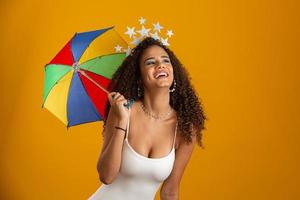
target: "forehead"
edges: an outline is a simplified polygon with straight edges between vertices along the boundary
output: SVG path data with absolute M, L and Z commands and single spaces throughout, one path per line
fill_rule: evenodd
M 167 52 L 161 47 L 156 45 L 153 45 L 144 50 L 142 55 L 141 58 L 142 60 L 146 59 L 150 57 L 157 57 L 164 56 L 168 56 Z

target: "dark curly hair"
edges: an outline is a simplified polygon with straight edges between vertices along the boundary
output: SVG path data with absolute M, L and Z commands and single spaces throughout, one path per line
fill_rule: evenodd
M 172 51 L 164 45 L 161 42 L 150 37 L 145 37 L 136 47 L 132 49 L 130 54 L 125 59 L 117 70 L 113 75 L 111 81 L 108 86 L 108 90 L 118 92 L 123 95 L 127 99 L 131 99 L 135 100 L 139 99 L 143 99 L 143 94 L 139 98 L 137 89 L 139 85 L 140 90 L 143 93 L 143 87 L 141 79 L 141 74 L 139 65 L 139 61 L 144 50 L 153 45 L 161 46 L 168 54 L 173 68 L 174 78 L 176 82 L 176 88 L 174 92 L 170 93 L 170 106 L 177 112 L 178 128 L 181 135 L 188 144 L 192 141 L 192 131 L 196 128 L 196 136 L 198 145 L 203 148 L 202 139 L 202 129 L 206 129 L 204 123 L 207 118 L 206 117 L 201 104 L 197 96 L 197 94 L 190 82 L 189 75 L 187 71 Z M 104 126 L 105 126 L 110 107 L 109 101 L 107 101 L 105 107 Z M 173 88 L 174 84 L 170 87 Z

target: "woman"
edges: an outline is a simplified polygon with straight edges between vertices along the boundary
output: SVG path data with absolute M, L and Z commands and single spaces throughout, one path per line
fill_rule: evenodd
M 204 127 L 205 116 L 201 105 L 193 88 L 190 83 L 188 74 L 173 52 L 157 40 L 147 37 L 133 49 L 123 62 L 114 75 L 109 86 L 110 91 L 118 91 L 109 93 L 105 111 L 106 118 L 104 122 L 103 141 L 101 153 L 98 161 L 97 168 L 102 185 L 88 200 L 153 200 L 160 185 L 161 187 L 160 194 L 161 200 L 174 200 L 179 198 L 179 189 L 180 181 L 191 155 L 196 141 L 203 148 L 201 141 L 202 136 L 201 131 Z M 133 102 L 128 108 L 124 106 L 129 102 Z

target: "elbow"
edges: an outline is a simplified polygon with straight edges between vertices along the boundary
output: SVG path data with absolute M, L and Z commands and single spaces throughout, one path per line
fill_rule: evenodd
M 113 182 L 115 178 L 117 173 L 113 172 L 115 171 L 111 169 L 110 170 L 106 170 L 99 166 L 98 165 L 97 169 L 99 177 L 99 180 L 103 183 L 107 185 L 112 183 Z
M 99 175 L 99 178 L 102 183 L 106 185 L 108 185 L 112 183 L 114 179 L 114 178 L 107 177 Z

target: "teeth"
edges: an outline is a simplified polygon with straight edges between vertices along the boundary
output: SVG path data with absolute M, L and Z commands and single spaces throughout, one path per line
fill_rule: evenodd
M 163 72 L 162 72 L 158 74 L 154 77 L 157 78 L 161 75 L 168 77 L 166 76 L 168 76 L 167 73 Z

